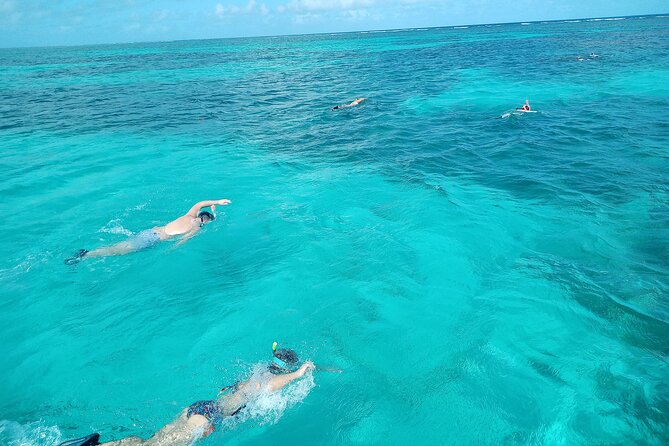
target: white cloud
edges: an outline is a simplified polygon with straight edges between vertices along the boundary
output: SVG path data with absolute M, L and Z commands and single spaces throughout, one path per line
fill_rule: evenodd
M 306 14 L 296 14 L 293 18 L 293 23 L 300 25 L 314 22 L 315 21 L 320 20 L 321 18 L 320 14 L 308 13 L 304 13 Z
M 141 25 L 137 22 L 134 22 L 127 24 L 123 27 L 124 31 L 128 32 L 132 31 L 136 31 L 141 29 Z
M 292 0 L 284 5 L 280 5 L 277 9 L 279 12 L 290 11 L 301 14 L 340 10 L 359 10 L 371 7 L 376 4 L 376 0 Z
M 269 8 L 264 3 L 259 5 L 257 4 L 256 0 L 250 0 L 244 5 L 239 5 L 235 4 L 229 5 L 225 5 L 221 3 L 216 4 L 215 15 L 219 18 L 223 18 L 227 16 L 242 14 L 252 14 L 257 12 L 263 15 L 267 15 L 269 12 Z
M 371 15 L 369 11 L 364 9 L 353 9 L 355 10 L 350 10 L 344 11 L 343 15 L 348 18 L 355 20 L 361 20 L 369 18 Z
M 166 9 L 162 9 L 164 10 L 157 11 L 154 15 L 154 20 L 158 22 L 162 21 L 169 17 L 170 15 L 170 11 Z

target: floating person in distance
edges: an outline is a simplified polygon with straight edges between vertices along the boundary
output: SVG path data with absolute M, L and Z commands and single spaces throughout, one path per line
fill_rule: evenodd
M 529 112 L 532 111 L 528 99 L 526 99 L 525 104 L 520 107 L 516 108 L 517 111 L 525 112 Z
M 63 442 L 58 446 L 183 446 L 190 445 L 212 433 L 217 424 L 228 418 L 235 417 L 248 404 L 256 398 L 279 391 L 292 382 L 302 377 L 316 368 L 312 362 L 307 361 L 298 366 L 299 362 L 297 354 L 291 349 L 277 349 L 276 341 L 272 346 L 273 352 L 272 360 L 263 371 L 256 373 L 246 381 L 225 387 L 220 392 L 216 400 L 197 401 L 181 411 L 179 415 L 173 421 L 162 428 L 146 441 L 134 436 L 111 442 L 99 443 L 100 435 L 96 433 L 81 438 Z
M 581 56 L 577 56 L 576 60 L 579 61 L 591 61 L 599 58 L 601 57 L 597 54 L 593 52 L 591 52 L 588 57 Z
M 518 107 L 513 110 L 506 111 L 501 115 L 494 118 L 497 119 L 503 119 L 508 118 L 513 115 L 520 115 L 524 113 L 536 113 L 536 111 L 531 109 L 528 98 L 525 102 L 521 107 Z
M 332 108 L 335 110 L 352 107 L 356 106 L 367 99 L 367 98 L 362 97 L 356 99 L 350 103 L 348 104 L 342 105 L 338 105 Z
M 151 247 L 160 242 L 177 236 L 181 236 L 180 244 L 193 237 L 205 224 L 215 220 L 215 205 L 227 205 L 232 202 L 226 198 L 220 200 L 209 200 L 198 202 L 184 215 L 163 226 L 145 230 L 125 241 L 109 246 L 89 251 L 81 248 L 74 256 L 64 260 L 67 265 L 77 264 L 83 257 L 99 257 L 124 255 Z M 211 212 L 201 210 L 206 207 L 210 207 Z

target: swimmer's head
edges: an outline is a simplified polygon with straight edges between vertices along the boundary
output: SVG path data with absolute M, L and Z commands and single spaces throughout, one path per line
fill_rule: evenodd
M 276 342 L 273 346 L 273 356 L 272 361 L 269 366 L 269 371 L 273 374 L 280 374 L 289 373 L 297 370 L 299 364 L 299 360 L 298 356 L 294 350 L 285 348 L 276 349 Z
M 203 211 L 198 214 L 198 218 L 200 219 L 202 225 L 206 224 L 214 220 L 215 216 L 211 213 L 207 211 Z

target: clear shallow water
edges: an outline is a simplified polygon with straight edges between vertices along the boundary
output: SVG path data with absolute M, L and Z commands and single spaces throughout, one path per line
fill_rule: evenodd
M 259 405 L 250 420 L 220 429 L 202 444 L 666 444 L 669 439 L 669 75 L 669 18 L 436 29 L 413 31 L 0 51 L 0 209 L 4 236 L 0 241 L 0 443 L 53 445 L 62 439 L 98 430 L 106 441 L 129 435 L 149 436 L 194 400 L 214 397 L 218 387 L 244 377 L 269 356 L 272 340 L 294 347 L 305 358 L 346 370 L 341 375 L 316 374 L 313 381 Z M 113 243 L 184 213 L 196 200 L 225 197 L 234 200 L 203 233 L 179 248 L 170 243 L 128 257 L 88 260 L 71 269 L 61 262 L 76 249 Z M 538 114 L 494 119 L 529 97 Z M 336 113 L 329 109 L 361 95 L 371 98 L 362 107 Z M 577 61 L 594 51 L 600 59 Z

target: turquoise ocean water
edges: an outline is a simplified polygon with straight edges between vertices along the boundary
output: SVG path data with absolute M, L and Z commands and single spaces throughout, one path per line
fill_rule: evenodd
M 106 441 L 130 435 L 150 436 L 192 401 L 215 397 L 218 387 L 247 376 L 254 366 L 268 360 L 274 339 L 320 364 L 345 369 L 342 374 L 318 373 L 202 441 L 205 445 L 308 444 L 484 444 L 489 445 L 668 444 L 669 432 L 669 17 L 633 18 L 324 35 L 76 47 L 0 50 L 0 357 L 0 445 L 50 444 L 98 430 Z M 184 213 L 196 200 L 231 198 L 216 221 L 182 247 L 170 242 L 126 257 L 87 260 L 72 268 L 62 262 L 76 250 L 113 243 Z M 495 119 L 528 98 L 538 113 Z M 330 107 L 368 96 L 362 107 L 334 112 Z

